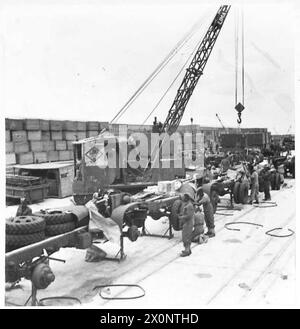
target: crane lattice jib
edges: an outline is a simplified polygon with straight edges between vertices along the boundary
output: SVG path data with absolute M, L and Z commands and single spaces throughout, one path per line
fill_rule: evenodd
M 202 41 L 187 70 L 183 80 L 177 92 L 177 94 L 170 109 L 167 117 L 162 127 L 161 132 L 167 132 L 170 134 L 175 132 L 180 123 L 184 113 L 186 106 L 203 71 L 217 38 L 220 32 L 226 17 L 229 11 L 230 7 L 228 4 L 220 7 Z

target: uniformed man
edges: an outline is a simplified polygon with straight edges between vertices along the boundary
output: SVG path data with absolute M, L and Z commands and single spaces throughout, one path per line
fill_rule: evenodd
M 201 204 L 203 207 L 204 213 L 204 217 L 207 228 L 207 232 L 204 234 L 210 238 L 215 236 L 214 213 L 213 205 L 212 204 L 209 196 L 205 193 L 204 194 L 203 190 L 201 186 L 197 191 L 197 203 L 200 207 Z
M 184 249 L 181 253 L 181 256 L 184 257 L 189 256 L 191 253 L 191 247 L 192 233 L 194 225 L 194 214 L 195 214 L 193 202 L 194 201 L 193 196 L 191 193 L 185 192 L 182 196 L 182 203 L 181 212 L 178 216 L 179 219 L 182 223 L 182 242 L 183 240 Z
M 32 209 L 28 206 L 28 202 L 27 202 L 26 198 L 21 198 L 20 200 L 20 204 L 17 210 L 16 216 L 28 216 L 32 215 Z
M 258 205 L 259 201 L 258 197 L 259 195 L 259 182 L 258 175 L 252 164 L 249 164 L 248 168 L 249 168 L 251 184 L 251 194 L 249 204 L 253 204 L 254 200 Z

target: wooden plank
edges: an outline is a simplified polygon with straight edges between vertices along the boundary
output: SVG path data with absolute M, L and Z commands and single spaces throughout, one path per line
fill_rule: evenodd
M 24 128 L 24 120 L 16 119 L 10 119 L 6 118 L 5 121 L 5 129 L 8 130 L 23 130 Z
M 27 141 L 27 132 L 24 130 L 20 130 L 16 131 L 12 131 L 12 141 L 17 142 L 23 142 Z
M 40 163 L 47 162 L 48 160 L 47 152 L 34 152 L 33 155 L 34 159 L 34 163 Z
M 29 143 L 27 142 L 19 142 L 17 143 L 18 142 L 14 143 L 14 149 L 15 153 L 25 153 L 29 152 Z
M 12 142 L 6 142 L 6 146 L 5 151 L 7 153 L 13 153 L 14 151 L 14 143 Z
M 60 151 L 66 150 L 67 148 L 67 146 L 66 141 L 62 140 L 56 140 L 55 143 L 55 150 Z
M 26 153 L 22 153 L 16 154 L 16 159 L 18 164 L 32 164 L 33 162 L 33 154 L 32 152 L 28 152 Z
M 62 131 L 51 131 L 51 140 L 61 140 L 63 139 L 63 135 Z
M 6 154 L 6 165 L 9 165 L 16 164 L 16 157 L 15 153 L 8 153 L 10 154 Z
M 31 141 L 30 143 L 30 147 L 31 151 L 36 152 L 42 152 L 43 150 L 43 142 L 41 141 Z
M 31 130 L 27 131 L 28 140 L 31 141 L 40 141 L 42 138 L 42 131 L 40 130 Z

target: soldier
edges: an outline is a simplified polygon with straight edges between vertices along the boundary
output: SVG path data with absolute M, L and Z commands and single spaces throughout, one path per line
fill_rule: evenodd
M 181 212 L 178 217 L 179 219 L 182 223 L 183 224 L 182 229 L 182 238 L 183 244 L 185 249 L 181 252 L 181 257 L 189 256 L 191 253 L 191 244 L 192 234 L 194 223 L 194 213 L 195 215 L 193 201 L 194 201 L 193 197 L 190 193 L 186 192 L 182 195 L 182 203 Z
M 259 203 L 258 195 L 259 197 L 259 184 L 258 175 L 252 164 L 249 164 L 248 168 L 249 168 L 251 183 L 251 193 L 250 200 L 249 204 L 252 204 L 254 201 L 254 199 L 257 204 Z
M 203 190 L 201 186 L 197 191 L 197 199 L 198 199 L 197 203 L 200 207 L 201 204 L 203 207 L 205 221 L 208 231 L 204 234 L 210 238 L 215 236 L 215 232 L 214 227 L 215 229 L 214 220 L 214 210 L 209 196 L 205 193 L 204 194 Z
M 16 216 L 28 216 L 32 215 L 32 210 L 28 205 L 26 198 L 21 198 L 20 200 L 20 204 L 17 210 Z
M 265 195 L 264 201 L 272 200 L 271 199 L 270 190 L 271 180 L 271 176 L 270 167 L 266 165 L 262 170 L 261 173 L 262 178 L 263 182 L 264 195 Z

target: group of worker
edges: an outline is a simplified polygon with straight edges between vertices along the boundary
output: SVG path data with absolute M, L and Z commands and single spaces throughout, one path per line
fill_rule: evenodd
M 191 254 L 191 242 L 201 243 L 199 244 L 207 242 L 208 238 L 211 238 L 215 236 L 214 213 L 213 207 L 210 199 L 208 195 L 204 193 L 201 187 L 194 193 L 188 192 L 184 192 L 181 196 L 181 204 L 180 211 L 178 217 L 182 224 L 182 238 L 184 249 L 181 253 L 182 258 Z M 207 227 L 207 232 L 204 234 L 204 222 Z M 200 207 L 203 206 L 203 214 Z

